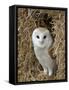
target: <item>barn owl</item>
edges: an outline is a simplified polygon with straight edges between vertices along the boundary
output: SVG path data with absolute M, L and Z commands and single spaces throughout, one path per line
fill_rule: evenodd
M 52 59 L 49 54 L 48 51 L 50 50 L 48 50 L 52 44 L 53 42 L 53 40 L 50 33 L 48 29 L 42 27 L 38 27 L 40 28 L 36 28 L 33 32 L 32 35 L 32 39 L 34 50 L 35 55 L 39 62 L 42 66 L 45 74 L 49 73 L 48 74 L 49 76 L 53 75 L 56 67 L 54 66 L 56 66 L 54 61 L 56 60 L 52 60 Z

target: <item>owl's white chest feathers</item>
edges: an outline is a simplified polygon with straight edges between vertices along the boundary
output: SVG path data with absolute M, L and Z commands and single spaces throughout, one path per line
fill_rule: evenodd
M 35 54 L 37 58 L 38 59 L 40 64 L 44 67 L 47 68 L 45 67 L 49 67 L 53 68 L 52 64 L 53 66 L 53 62 L 49 54 L 48 55 L 48 50 L 46 48 L 42 48 L 34 47 Z

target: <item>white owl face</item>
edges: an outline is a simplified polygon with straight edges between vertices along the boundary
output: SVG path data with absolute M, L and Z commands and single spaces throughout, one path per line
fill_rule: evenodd
M 45 28 L 39 27 L 40 28 L 36 28 L 33 32 L 32 37 L 33 45 L 37 47 L 43 48 L 47 47 L 45 48 L 49 48 L 51 45 L 53 41 L 51 36 L 49 30 Z

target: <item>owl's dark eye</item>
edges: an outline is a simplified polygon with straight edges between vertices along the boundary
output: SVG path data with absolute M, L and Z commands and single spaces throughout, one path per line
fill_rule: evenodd
M 39 38 L 38 34 L 36 37 L 39 39 Z
M 43 38 L 44 40 L 46 38 L 46 34 Z

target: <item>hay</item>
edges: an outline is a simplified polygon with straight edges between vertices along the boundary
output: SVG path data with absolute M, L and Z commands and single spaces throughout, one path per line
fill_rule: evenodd
M 18 75 L 18 82 L 34 81 L 39 80 L 37 81 L 44 80 L 56 80 L 65 79 L 65 15 L 64 11 L 56 10 L 45 10 L 35 9 L 31 9 L 19 8 L 18 11 L 18 59 L 17 57 L 18 63 L 18 70 L 17 75 L 18 73 L 17 77 Z M 40 26 L 36 24 L 38 23 L 35 24 L 35 20 L 37 19 L 34 19 L 30 13 L 33 13 L 37 11 L 39 12 L 37 13 L 48 13 L 49 16 L 53 17 L 53 23 L 54 25 L 51 30 L 51 33 L 53 36 L 54 41 L 52 46 L 49 51 L 51 55 L 51 56 L 55 61 L 56 59 L 57 66 L 58 64 L 58 69 L 56 73 L 57 74 L 50 77 L 49 76 L 44 74 L 43 72 L 43 68 L 42 67 L 39 63 L 34 54 L 33 46 L 32 43 L 31 38 L 33 30 L 38 26 Z M 38 22 L 39 24 L 39 19 Z

